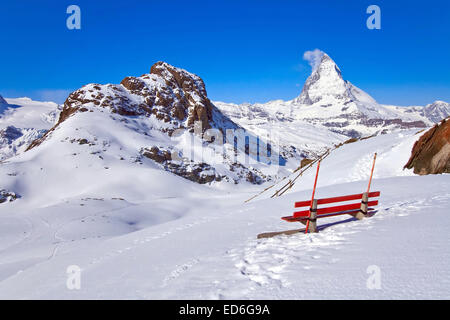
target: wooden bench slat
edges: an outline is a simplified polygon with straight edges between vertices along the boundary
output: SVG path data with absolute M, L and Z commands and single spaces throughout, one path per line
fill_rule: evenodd
M 322 218 L 326 218 L 341 215 L 348 214 L 352 215 L 351 214 L 357 213 L 361 210 L 359 209 L 353 209 L 355 210 L 351 210 L 334 213 L 330 214 L 325 214 L 319 215 L 318 214 L 317 219 Z M 308 217 L 299 217 L 289 216 L 280 218 L 288 222 L 298 222 L 302 220 L 307 220 Z M 369 213 L 370 212 L 375 210 L 375 208 L 368 208 Z
M 334 203 L 338 202 L 354 200 L 358 200 L 362 199 L 363 193 L 359 193 L 361 194 L 356 194 L 343 196 L 328 198 L 318 199 L 317 201 L 317 205 Z M 301 201 L 299 202 L 295 202 L 295 208 L 299 208 L 307 206 L 310 206 L 311 202 L 312 201 Z M 370 192 L 368 195 L 369 198 L 376 197 L 380 196 L 380 191 L 376 191 L 374 192 Z
M 342 205 L 316 209 L 318 210 L 317 211 L 317 215 L 333 213 L 337 213 L 337 212 L 350 210 L 359 209 L 361 205 L 361 203 L 355 203 L 353 204 Z M 309 217 L 310 212 L 309 210 L 306 210 L 302 211 L 294 212 L 293 217 L 297 218 L 300 217 Z M 368 202 L 368 206 L 374 206 L 378 205 L 378 200 L 374 200 L 376 201 L 370 201 Z
M 341 211 L 346 211 L 351 210 L 360 209 L 361 205 L 361 203 L 354 203 L 356 204 L 351 204 L 335 206 L 331 207 L 321 208 L 317 210 L 317 212 L 318 216 L 326 214 L 337 213 Z M 376 201 L 370 201 L 368 202 L 368 206 L 374 206 L 378 205 L 378 200 L 374 200 Z

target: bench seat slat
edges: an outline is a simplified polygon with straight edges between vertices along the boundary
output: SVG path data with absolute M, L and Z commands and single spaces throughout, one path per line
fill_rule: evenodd
M 343 196 L 328 198 L 318 199 L 317 201 L 317 205 L 334 203 L 338 202 L 354 200 L 361 200 L 363 195 L 361 192 L 360 194 L 356 194 Z M 295 208 L 299 208 L 307 206 L 310 206 L 311 202 L 312 201 L 301 201 L 295 203 Z M 380 191 L 373 191 L 375 192 L 370 192 L 368 195 L 369 198 L 376 197 L 380 196 Z

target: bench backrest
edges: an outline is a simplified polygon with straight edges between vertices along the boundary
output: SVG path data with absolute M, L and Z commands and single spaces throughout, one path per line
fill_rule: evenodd
M 357 202 L 359 203 L 354 203 L 342 205 L 320 208 L 317 209 L 317 215 L 330 215 L 341 212 L 360 209 L 361 205 L 361 201 Z M 354 200 L 362 200 L 363 196 L 363 192 L 359 194 L 357 194 L 335 197 L 329 198 L 317 199 L 317 205 L 319 205 L 335 203 Z M 308 210 L 298 211 L 293 213 L 293 218 L 309 217 L 310 213 L 309 208 Z M 303 201 L 295 203 L 295 208 L 310 207 L 312 201 Z M 368 193 L 368 199 L 380 196 L 380 192 L 378 191 Z M 374 206 L 378 205 L 378 200 L 372 200 L 367 203 L 368 206 Z

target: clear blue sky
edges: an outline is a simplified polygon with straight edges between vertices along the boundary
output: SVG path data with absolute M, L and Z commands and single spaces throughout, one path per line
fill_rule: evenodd
M 210 99 L 231 102 L 263 102 L 273 99 L 292 99 L 298 95 L 310 71 L 308 63 L 302 59 L 304 51 L 318 48 L 328 53 L 339 65 L 345 78 L 369 93 L 380 102 L 404 105 L 429 103 L 438 99 L 450 102 L 450 1 L 379 0 L 341 1 L 226 0 L 194 1 L 157 0 L 95 1 L 30 1 L 2 1 L 0 5 L 1 62 L 0 94 L 7 97 L 28 96 L 37 99 L 52 99 L 62 102 L 68 93 L 88 83 L 119 83 L 125 76 L 146 74 L 154 62 L 162 60 L 197 74 L 204 79 Z M 81 7 L 82 30 L 67 30 L 66 25 L 66 8 L 73 3 Z M 372 3 L 381 7 L 381 30 L 367 30 L 366 25 L 366 9 Z

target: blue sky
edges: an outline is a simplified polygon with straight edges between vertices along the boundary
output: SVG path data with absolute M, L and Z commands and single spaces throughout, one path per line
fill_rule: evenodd
M 88 83 L 118 83 L 126 76 L 147 73 L 154 62 L 162 60 L 197 74 L 204 79 L 210 99 L 231 102 L 263 102 L 274 99 L 291 99 L 299 95 L 304 82 L 311 70 L 307 62 L 302 59 L 304 51 L 318 48 L 329 54 L 341 68 L 344 77 L 370 94 L 381 103 L 404 105 L 423 105 L 438 99 L 450 102 L 450 1 L 378 1 L 301 1 L 230 0 L 200 1 L 135 0 L 119 1 L 42 1 L 2 1 L 0 5 L 1 60 L 0 94 L 7 97 L 27 96 L 36 99 L 64 101 L 68 93 Z M 76 3 L 81 9 L 81 30 L 67 30 L 66 25 L 66 7 Z M 381 9 L 381 30 L 369 30 L 366 26 L 366 7 L 376 3 Z

